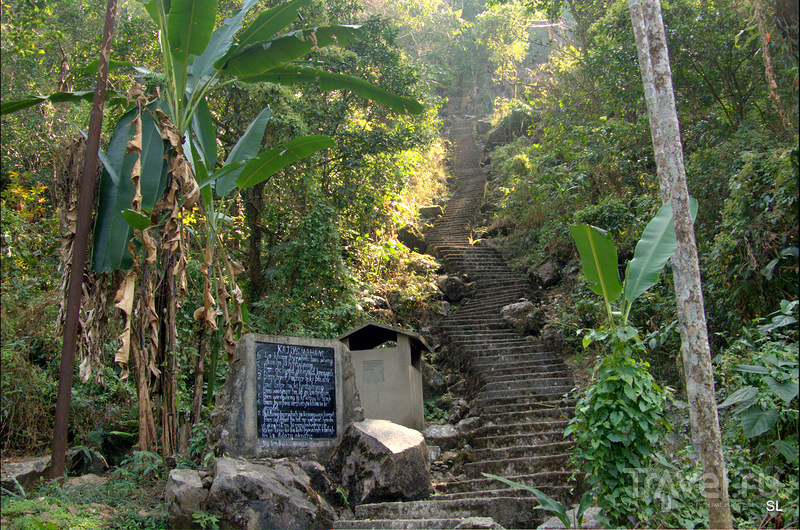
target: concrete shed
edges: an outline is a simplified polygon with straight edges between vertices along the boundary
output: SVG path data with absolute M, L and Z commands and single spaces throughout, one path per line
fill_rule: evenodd
M 422 336 L 411 331 L 375 322 L 368 322 L 338 337 L 350 350 L 358 388 L 365 417 L 369 419 L 384 419 L 420 431 L 425 428 L 423 405 L 422 376 L 422 352 L 431 350 Z

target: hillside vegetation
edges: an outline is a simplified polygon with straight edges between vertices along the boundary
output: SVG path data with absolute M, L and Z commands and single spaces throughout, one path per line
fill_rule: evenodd
M 473 228 L 475 239 L 491 239 L 513 266 L 540 284 L 543 264 L 556 271 L 556 279 L 543 287 L 548 324 L 586 388 L 611 347 L 596 334 L 608 324 L 603 300 L 587 287 L 569 225 L 589 224 L 607 231 L 618 250 L 620 273 L 661 202 L 647 112 L 626 0 L 451 1 L 447 0 L 297 0 L 301 15 L 282 32 L 321 27 L 335 35 L 291 63 L 361 79 L 405 101 L 420 101 L 421 112 L 405 112 L 358 95 L 358 89 L 330 89 L 323 78 L 291 85 L 232 78 L 204 96 L 214 151 L 198 132 L 193 178 L 214 174 L 237 156 L 237 144 L 269 107 L 263 134 L 252 141 L 255 152 L 279 149 L 296 138 L 326 136 L 332 144 L 283 167 L 256 183 L 209 191 L 193 207 L 180 187 L 152 199 L 172 201 L 169 216 L 142 209 L 166 249 L 179 218 L 181 249 L 137 270 L 141 304 L 137 312 L 114 308 L 130 269 L 96 266 L 84 278 L 84 306 L 68 443 L 115 453 L 120 475 L 146 494 L 167 470 L 163 459 L 194 467 L 214 459 L 205 449 L 205 430 L 216 390 L 225 379 L 231 346 L 243 331 L 331 338 L 369 319 L 429 332 L 440 310 L 436 264 L 397 241 L 403 226 L 425 227 L 418 208 L 447 202 L 447 126 L 453 118 L 476 117 L 489 177 L 484 223 Z M 779 528 L 797 521 L 798 507 L 798 92 L 798 8 L 785 0 L 673 0 L 662 3 L 690 192 L 699 203 L 696 230 L 724 445 L 736 526 Z M 1 172 L 2 396 L 0 446 L 3 458 L 47 453 L 51 448 L 60 359 L 63 298 L 90 105 L 86 98 L 70 102 L 55 99 L 2 116 Z M 668 403 L 657 442 L 645 463 L 668 481 L 621 482 L 618 495 L 605 501 L 615 526 L 694 527 L 708 523 L 700 487 L 701 473 L 688 426 L 674 291 L 669 266 L 656 285 L 639 298 L 629 317 L 640 338 L 635 355 Z M 4 1 L 2 15 L 2 99 L 4 103 L 35 95 L 93 89 L 105 4 L 102 0 Z M 169 93 L 158 28 L 142 2 L 124 1 L 119 6 L 109 86 L 117 95 L 106 104 L 101 145 L 107 150 L 120 119 L 138 102 L 149 104 Z M 138 330 L 141 349 L 156 334 L 146 317 L 162 277 L 179 286 L 185 274 L 186 290 L 174 288 L 165 310 L 170 347 L 153 348 L 153 361 L 174 371 L 170 385 L 153 375 L 125 377 L 128 363 L 114 363 L 127 328 Z M 147 377 L 156 416 L 175 406 L 175 440 L 167 440 L 160 426 L 143 446 L 140 381 Z M 164 523 L 155 512 L 136 515 L 112 524 L 145 527 Z M 242 5 L 218 0 L 215 27 L 221 27 Z M 252 0 L 243 27 L 280 1 Z M 583 447 L 574 461 L 581 468 L 598 455 Z M 578 411 L 590 420 L 604 411 Z M 786 511 L 767 510 L 768 499 Z M 358 39 L 346 32 L 357 24 Z

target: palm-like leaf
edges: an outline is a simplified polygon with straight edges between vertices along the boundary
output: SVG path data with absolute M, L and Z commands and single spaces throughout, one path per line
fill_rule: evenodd
M 242 189 L 255 185 L 265 180 L 278 171 L 299 160 L 326 148 L 334 147 L 336 145 L 330 137 L 318 135 L 310 135 L 293 139 L 282 146 L 262 152 L 247 163 L 239 175 L 236 181 L 237 186 Z
M 677 248 L 677 242 L 675 234 L 671 203 L 666 201 L 661 207 L 654 218 L 649 222 L 636 246 L 633 259 L 628 263 L 624 296 L 625 300 L 630 304 L 639 296 L 658 282 L 661 271 Z M 696 219 L 697 209 L 697 201 L 691 200 L 692 217 Z
M 305 82 L 318 82 L 322 90 L 350 90 L 360 96 L 386 106 L 399 113 L 419 114 L 425 108 L 416 99 L 397 95 L 359 78 L 343 74 L 333 73 L 318 69 L 289 65 L 274 68 L 268 72 L 256 75 L 238 77 L 241 82 L 270 82 L 290 86 Z
M 230 57 L 221 71 L 225 74 L 239 77 L 257 75 L 304 57 L 317 48 L 334 44 L 345 45 L 358 39 L 359 35 L 356 26 L 328 26 L 292 32 L 268 41 L 246 46 L 242 46 Z
M 261 149 L 261 145 L 267 123 L 271 116 L 271 111 L 267 106 L 251 123 L 237 142 L 225 162 L 225 166 L 220 172 L 233 165 L 255 157 Z M 228 195 L 236 186 L 236 181 L 243 168 L 243 163 L 236 168 L 228 171 L 224 174 L 216 175 L 216 191 L 219 196 L 224 197 Z
M 603 296 L 607 304 L 614 302 L 619 296 L 622 291 L 617 269 L 617 249 L 606 231 L 590 225 L 570 225 L 570 230 L 579 252 L 581 259 L 583 271 L 591 289 L 597 294 Z
M 190 55 L 201 55 L 209 44 L 216 20 L 217 6 L 217 0 L 172 0 L 169 10 L 167 21 L 167 37 L 172 55 L 178 65 L 188 65 Z
M 198 80 L 211 75 L 216 71 L 214 63 L 227 53 L 233 43 L 233 37 L 240 28 L 244 18 L 248 12 L 258 0 L 246 0 L 241 10 L 234 16 L 224 20 L 221 26 L 214 31 L 206 49 L 193 61 L 192 68 L 193 76 Z
M 239 50 L 258 43 L 262 43 L 272 39 L 275 35 L 297 19 L 299 9 L 311 4 L 312 0 L 291 0 L 262 12 L 240 35 L 238 46 L 233 46 L 219 59 L 214 64 L 215 68 L 222 69 L 229 58 L 233 56 Z
M 138 113 L 135 109 L 125 114 L 114 131 L 103 161 L 104 165 L 99 190 L 99 200 L 93 240 L 92 269 L 103 272 L 112 268 L 128 270 L 132 264 L 132 257 L 128 249 L 128 243 L 133 236 L 133 229 L 122 212 L 129 209 L 136 192 L 129 176 L 138 156 L 134 153 L 125 154 L 127 143 L 133 136 L 131 124 Z M 164 142 L 150 112 L 142 112 L 142 119 L 141 187 L 142 199 L 142 210 L 151 211 L 166 187 L 166 164 L 164 160 Z M 158 105 L 157 101 L 148 106 L 152 110 Z

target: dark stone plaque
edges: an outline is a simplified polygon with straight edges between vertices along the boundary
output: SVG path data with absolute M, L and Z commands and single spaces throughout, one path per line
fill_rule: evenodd
M 257 434 L 260 439 L 279 439 L 310 440 L 335 438 L 337 433 L 334 348 L 258 342 L 255 345 Z

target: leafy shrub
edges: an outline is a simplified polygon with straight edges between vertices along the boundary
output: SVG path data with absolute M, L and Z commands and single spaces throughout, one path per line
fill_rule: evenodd
M 716 325 L 720 331 L 732 332 L 741 319 L 747 321 L 777 310 L 781 299 L 792 299 L 798 296 L 797 274 L 799 237 L 797 232 L 798 220 L 798 148 L 775 147 L 767 149 L 741 152 L 739 156 L 737 171 L 731 175 L 728 184 L 730 192 L 724 203 L 718 231 L 705 264 L 708 289 Z
M 657 385 L 648 371 L 649 364 L 635 359 L 645 350 L 634 328 L 622 327 L 613 332 L 592 329 L 584 340 L 585 346 L 598 339 L 611 352 L 596 365 L 593 381 L 576 403 L 575 415 L 564 435 L 574 434 L 576 443 L 573 455 L 576 464 L 586 472 L 588 484 L 593 487 L 604 517 L 612 524 L 626 526 L 632 522 L 627 518 L 635 512 L 638 500 L 630 469 L 644 467 L 667 425 L 662 415 L 669 391 Z
M 781 310 L 768 322 L 759 319 L 754 326 L 745 329 L 742 336 L 715 359 L 723 379 L 719 393 L 726 397 L 720 405 L 722 410 L 733 406 L 728 423 L 734 427 L 727 433 L 733 441 L 750 447 L 755 454 L 763 455 L 758 461 L 770 464 L 775 469 L 783 469 L 783 475 L 798 476 L 798 441 L 797 434 L 800 423 L 797 404 L 798 396 L 798 347 L 796 325 L 797 301 L 791 302 L 783 301 Z
M 669 450 L 669 455 L 654 454 L 647 467 L 632 472 L 637 503 L 633 511 L 640 526 L 650 528 L 701 528 L 708 520 L 708 511 L 705 496 L 702 464 L 692 445 L 688 444 L 673 451 Z M 780 515 L 776 512 L 768 514 L 766 500 L 775 501 L 782 510 L 783 524 L 774 521 L 778 528 L 797 520 L 798 512 L 797 502 L 791 503 L 798 498 L 798 476 L 789 476 L 779 479 L 767 466 L 759 465 L 757 456 L 748 448 L 737 445 L 724 447 L 734 528 L 764 528 L 770 517 Z
M 2 345 L 2 370 L 0 374 L 3 389 L 0 395 L 0 447 L 4 451 L 20 451 L 31 453 L 42 451 L 51 442 L 57 387 L 56 382 L 49 378 L 43 370 L 29 362 L 24 353 L 24 345 L 19 342 Z

